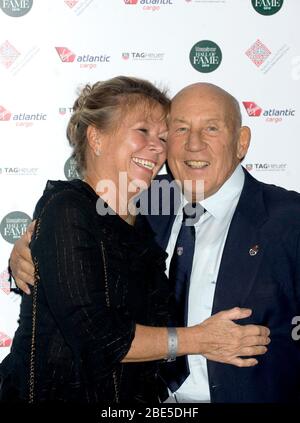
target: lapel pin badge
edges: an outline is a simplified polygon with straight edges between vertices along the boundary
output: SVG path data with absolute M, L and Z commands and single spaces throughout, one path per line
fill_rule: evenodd
M 259 251 L 259 245 L 255 245 L 251 247 L 249 251 L 249 255 L 251 256 L 255 256 Z
M 183 247 L 177 247 L 177 255 L 180 256 L 183 254 Z

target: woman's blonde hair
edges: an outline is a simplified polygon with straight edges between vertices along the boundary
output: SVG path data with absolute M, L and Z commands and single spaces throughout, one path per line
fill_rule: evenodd
M 83 176 L 86 167 L 87 128 L 90 124 L 101 130 L 114 130 L 118 125 L 122 116 L 122 112 L 127 112 L 135 107 L 138 103 L 143 102 L 150 108 L 158 104 L 161 105 L 164 112 L 162 118 L 166 118 L 169 111 L 170 101 L 165 91 L 160 90 L 147 80 L 131 77 L 119 76 L 105 81 L 99 81 L 92 85 L 86 85 L 82 90 L 73 107 L 73 113 L 69 121 L 67 129 L 67 137 L 71 146 L 73 147 L 73 153 L 79 174 Z

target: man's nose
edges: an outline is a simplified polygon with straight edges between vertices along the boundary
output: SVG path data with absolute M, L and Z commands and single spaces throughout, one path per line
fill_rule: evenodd
M 202 136 L 201 132 L 198 132 L 194 131 L 196 132 L 191 132 L 187 141 L 185 147 L 188 151 L 200 151 L 206 148 L 206 144 L 202 137 Z

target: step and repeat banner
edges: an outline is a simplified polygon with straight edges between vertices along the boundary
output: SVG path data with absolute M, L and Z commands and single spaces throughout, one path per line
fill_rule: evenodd
M 0 362 L 9 351 L 19 312 L 20 297 L 11 292 L 8 280 L 7 263 L 13 244 L 25 231 L 30 222 L 35 205 L 48 179 L 70 179 L 76 177 L 75 165 L 70 158 L 71 153 L 65 134 L 66 126 L 72 110 L 72 105 L 81 85 L 123 74 L 147 78 L 161 87 L 167 87 L 171 96 L 187 84 L 202 81 L 212 82 L 231 92 L 240 102 L 244 123 L 252 128 L 252 144 L 243 165 L 258 179 L 300 192 L 299 142 L 300 124 L 300 0 L 0 0 L 0 269 Z

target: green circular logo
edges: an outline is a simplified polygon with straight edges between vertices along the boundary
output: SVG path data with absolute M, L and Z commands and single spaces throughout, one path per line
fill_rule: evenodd
M 66 162 L 64 166 L 64 173 L 67 180 L 80 179 L 82 179 L 81 178 L 76 168 L 76 160 L 71 156 Z
M 13 244 L 25 233 L 28 226 L 31 222 L 31 218 L 25 213 L 20 211 L 14 211 L 6 215 L 2 220 L 0 226 L 0 231 L 2 236 L 4 240 L 12 244 Z
M 28 13 L 31 9 L 32 8 L 33 0 L 0 0 L 0 7 L 3 11 L 5 13 L 9 16 L 14 17 L 18 17 L 23 16 Z
M 192 48 L 190 52 L 190 61 L 192 66 L 198 71 L 203 73 L 207 73 L 215 71 L 219 66 L 222 60 L 222 54 L 221 50 L 217 44 L 212 41 L 207 40 L 203 40 L 196 43 Z
M 281 8 L 284 0 L 250 0 L 252 1 L 252 5 L 253 7 L 259 14 L 267 16 L 268 15 L 272 15 L 278 12 Z

